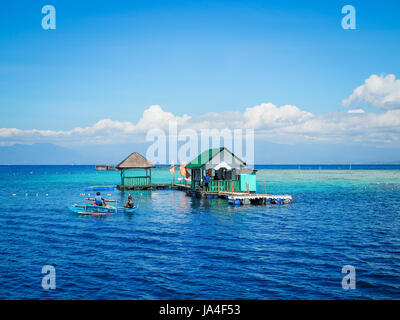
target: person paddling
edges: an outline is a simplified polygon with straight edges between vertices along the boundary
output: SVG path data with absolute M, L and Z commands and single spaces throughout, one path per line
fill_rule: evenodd
M 133 202 L 131 194 L 128 195 L 128 200 L 125 206 L 124 207 L 124 211 L 127 207 L 128 208 L 130 209 L 134 207 L 134 202 Z
M 100 192 L 97 192 L 95 198 L 95 205 L 100 206 L 107 206 L 105 201 L 101 196 Z

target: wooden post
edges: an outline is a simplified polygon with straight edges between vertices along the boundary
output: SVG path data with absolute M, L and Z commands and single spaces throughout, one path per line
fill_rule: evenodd
M 267 194 L 266 187 L 265 183 L 264 186 L 265 194 Z
M 246 184 L 247 194 L 250 194 L 249 190 L 249 186 L 247 182 Z
M 231 186 L 232 196 L 234 192 L 233 182 L 231 180 Z
M 220 193 L 220 189 L 219 180 L 217 180 L 218 191 L 218 195 Z
M 149 183 L 151 187 L 151 167 L 149 170 Z M 146 170 L 146 177 L 147 175 L 147 168 Z

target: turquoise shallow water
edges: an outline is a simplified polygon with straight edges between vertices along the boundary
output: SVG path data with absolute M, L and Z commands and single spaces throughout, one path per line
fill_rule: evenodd
M 294 204 L 285 206 L 253 206 L 231 207 L 222 199 L 199 199 L 188 197 L 181 191 L 134 192 L 134 197 L 140 200 L 140 209 L 134 214 L 103 217 L 80 217 L 68 210 L 68 204 L 81 201 L 84 188 L 91 185 L 113 185 L 119 182 L 118 172 L 95 172 L 93 166 L 0 166 L 0 199 L 2 206 L 0 213 L 0 299 L 25 299 L 400 299 L 400 194 L 400 171 L 395 168 L 358 167 L 354 170 L 338 170 L 332 167 L 310 167 L 306 170 L 291 169 L 276 167 L 258 170 L 257 176 L 259 193 L 264 191 L 264 182 L 269 193 L 286 193 L 294 196 Z M 341 286 L 342 275 L 341 270 L 344 265 L 353 265 L 356 269 L 356 290 L 343 290 Z M 53 290 L 42 290 L 42 265 L 55 265 L 57 289 Z M 170 182 L 170 176 L 167 167 L 153 170 L 153 182 Z M 111 198 L 125 200 L 127 193 L 113 191 Z

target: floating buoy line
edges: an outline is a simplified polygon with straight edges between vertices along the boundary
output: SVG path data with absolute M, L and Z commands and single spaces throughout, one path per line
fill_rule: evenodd
M 42 193 L 44 194 L 38 193 L 22 193 L 20 194 L 14 193 L 10 195 L 13 197 L 22 196 L 26 197 L 31 196 L 37 197 L 42 196 L 48 197 L 50 195 L 47 193 Z M 88 193 L 80 193 L 80 196 L 89 196 L 92 194 Z M 108 197 L 112 196 L 112 194 L 107 194 Z
M 29 196 L 33 196 L 37 197 L 42 196 L 48 197 L 50 195 L 47 193 L 43 194 L 35 193 L 30 193 L 18 194 L 14 193 L 10 195 L 13 197 L 22 196 L 28 197 Z

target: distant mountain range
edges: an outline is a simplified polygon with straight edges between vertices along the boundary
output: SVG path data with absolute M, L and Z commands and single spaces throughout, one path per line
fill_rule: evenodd
M 0 165 L 62 165 L 95 164 L 117 164 L 133 151 L 145 151 L 142 145 L 121 145 L 101 146 L 95 145 L 93 146 L 79 147 L 72 149 L 49 143 L 38 143 L 33 145 L 17 144 L 0 147 Z
M 265 142 L 256 142 L 255 147 L 255 163 L 258 164 L 400 164 L 396 159 L 400 159 L 400 149 L 379 148 L 365 146 L 345 145 L 282 145 Z M 117 164 L 135 150 L 145 156 L 148 144 L 142 143 L 121 144 L 109 145 L 95 145 L 80 147 L 76 147 L 73 149 L 60 146 L 49 143 L 39 143 L 31 145 L 17 144 L 10 146 L 6 146 L 0 147 L 0 165 L 51 165 L 106 164 Z
M 38 165 L 61 164 L 76 164 L 85 163 L 88 159 L 80 152 L 63 147 L 48 143 L 40 143 L 31 145 L 17 144 L 9 146 L 0 147 L 0 165 L 29 165 L 33 164 Z

